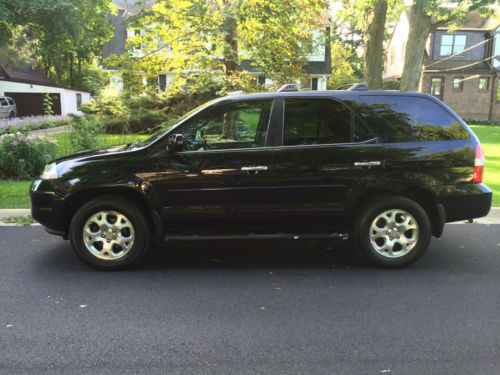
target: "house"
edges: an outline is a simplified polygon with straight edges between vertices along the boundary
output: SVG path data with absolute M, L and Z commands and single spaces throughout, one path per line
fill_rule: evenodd
M 465 23 L 450 33 L 446 27 L 438 28 L 430 33 L 427 43 L 422 74 L 420 91 L 429 93 L 439 98 L 451 107 L 462 117 L 467 120 L 490 121 L 500 122 L 500 19 L 498 14 L 487 18 L 482 18 L 478 12 L 470 12 Z M 401 78 L 404 62 L 405 50 L 409 32 L 409 11 L 402 13 L 388 46 L 384 72 L 384 80 L 397 80 Z
M 130 53 L 135 57 L 141 57 L 141 50 L 128 51 L 126 46 L 127 38 L 132 36 L 138 33 L 143 34 L 145 30 L 136 30 L 132 29 L 127 26 L 127 19 L 131 16 L 138 14 L 141 10 L 136 4 L 136 0 L 112 0 L 118 10 L 117 14 L 108 16 L 114 29 L 114 35 L 109 41 L 105 43 L 103 50 L 103 58 L 105 59 L 111 55 L 121 56 L 124 53 Z M 326 42 L 313 43 L 319 46 L 308 57 L 308 62 L 304 68 L 306 75 L 306 79 L 295 82 L 304 90 L 326 90 L 327 86 L 327 81 L 331 74 L 331 61 L 330 44 Z M 259 84 L 272 84 L 273 82 L 263 75 L 258 67 L 253 66 L 251 60 L 244 60 L 241 65 L 243 69 L 253 74 Z M 160 90 L 165 90 L 175 77 L 174 73 L 160 71 L 158 74 L 158 86 Z M 118 90 L 123 90 L 123 80 L 119 72 L 108 67 L 111 73 L 110 84 Z M 324 31 L 313 31 L 313 37 L 316 41 L 328 39 L 322 37 L 321 32 L 330 33 L 327 27 Z M 150 7 L 154 1 L 146 1 L 144 7 Z
M 8 96 L 14 99 L 16 103 L 18 116 L 44 115 L 44 98 L 46 94 L 49 94 L 52 100 L 53 113 L 58 115 L 77 114 L 81 114 L 80 106 L 91 98 L 89 92 L 66 87 L 51 82 L 42 70 L 36 67 L 27 66 L 16 68 L 5 66 L 0 66 L 0 96 Z

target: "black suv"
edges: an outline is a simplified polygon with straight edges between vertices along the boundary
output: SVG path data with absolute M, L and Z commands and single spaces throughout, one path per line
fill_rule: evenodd
M 484 160 L 479 140 L 461 118 L 433 96 L 415 93 L 356 91 L 331 91 L 327 92 L 284 92 L 260 94 L 236 94 L 212 101 L 188 113 L 173 127 L 163 130 L 140 142 L 106 150 L 84 152 L 59 159 L 48 165 L 41 176 L 31 187 L 32 215 L 50 232 L 70 239 L 76 254 L 87 264 L 106 269 L 123 267 L 139 260 L 149 248 L 167 240 L 230 239 L 318 239 L 345 240 L 349 238 L 376 265 L 392 268 L 406 266 L 421 257 L 428 247 L 432 235 L 440 237 L 445 223 L 486 216 L 491 206 L 492 192 L 482 181 Z

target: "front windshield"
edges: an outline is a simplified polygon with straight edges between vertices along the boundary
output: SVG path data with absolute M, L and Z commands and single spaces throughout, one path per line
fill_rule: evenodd
M 142 147 L 146 146 L 153 143 L 153 142 L 162 137 L 178 124 L 184 120 L 189 117 L 194 113 L 210 105 L 218 99 L 214 99 L 199 106 L 188 112 L 180 117 L 173 120 L 167 122 L 159 126 L 159 129 L 153 133 L 145 139 L 141 141 L 136 142 L 133 146 Z

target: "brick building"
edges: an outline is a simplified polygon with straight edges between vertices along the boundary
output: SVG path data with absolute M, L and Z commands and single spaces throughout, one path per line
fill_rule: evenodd
M 489 121 L 500 122 L 500 19 L 498 14 L 483 19 L 477 12 L 472 12 L 468 15 L 466 23 L 451 33 L 445 28 L 439 28 L 431 33 L 427 42 L 420 90 L 431 94 L 442 100 L 456 111 L 459 115 L 468 120 Z M 404 55 L 409 29 L 409 12 L 405 12 L 399 21 L 392 39 L 389 45 L 384 74 L 385 80 L 396 80 L 401 77 L 404 61 Z

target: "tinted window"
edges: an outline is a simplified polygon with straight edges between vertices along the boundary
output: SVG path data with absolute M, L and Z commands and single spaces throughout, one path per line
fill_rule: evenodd
M 318 98 L 296 99 L 285 99 L 284 138 L 282 143 L 285 145 L 335 144 L 351 142 L 351 132 L 352 114 L 350 110 L 340 103 L 329 99 L 316 99 Z
M 15 104 L 13 100 L 9 98 L 10 99 L 7 99 L 10 105 L 14 105 Z
M 386 129 L 384 132 L 384 139 L 389 142 L 410 141 L 437 140 L 469 139 L 469 135 L 461 125 L 443 108 L 438 104 L 429 99 L 421 97 L 388 96 L 378 96 L 362 95 L 361 98 L 369 107 L 363 109 L 363 113 L 374 112 L 385 121 Z
M 5 106 L 9 105 L 8 104 L 7 100 L 4 98 L 0 98 L 0 105 Z
M 253 100 L 255 101 L 236 102 L 219 105 L 214 108 L 209 108 L 198 115 L 181 128 L 180 132 L 183 136 L 186 144 L 185 149 L 192 151 L 197 151 L 217 149 L 227 149 L 257 147 L 261 147 L 265 145 L 266 136 L 268 127 L 272 103 L 272 100 Z

